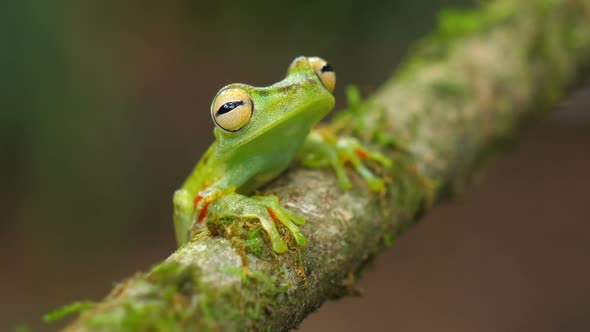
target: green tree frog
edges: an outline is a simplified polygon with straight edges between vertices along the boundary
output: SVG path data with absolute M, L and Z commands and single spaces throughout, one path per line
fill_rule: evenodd
M 274 252 L 283 253 L 289 248 L 279 233 L 275 221 L 279 222 L 287 228 L 298 245 L 306 245 L 307 241 L 298 226 L 306 222 L 302 216 L 281 206 L 276 196 L 245 196 L 283 172 L 301 150 L 304 165 L 312 167 L 334 167 L 342 188 L 349 188 L 351 184 L 346 174 L 344 163 L 350 162 L 373 190 L 378 191 L 384 188 L 382 181 L 363 165 L 363 159 L 373 159 L 386 166 L 390 163 L 388 159 L 377 153 L 371 153 L 361 148 L 360 143 L 351 137 L 340 138 L 326 130 L 311 130 L 334 107 L 335 99 L 332 93 L 335 87 L 336 77 L 334 70 L 326 61 L 318 57 L 300 57 L 294 58 L 284 79 L 268 87 L 255 87 L 244 84 L 230 84 L 221 89 L 214 98 L 211 107 L 211 116 L 215 125 L 214 133 L 215 141 L 205 153 L 184 183 L 174 194 L 174 218 L 176 237 L 179 245 L 188 242 L 197 226 L 203 222 L 226 217 L 257 219 L 268 236 Z

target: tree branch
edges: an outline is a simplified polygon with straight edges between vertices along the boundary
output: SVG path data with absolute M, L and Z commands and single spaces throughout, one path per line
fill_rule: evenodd
M 204 232 L 147 273 L 140 273 L 119 284 L 104 300 L 85 312 L 67 327 L 66 331 L 221 330 L 287 330 L 297 325 L 325 301 L 351 292 L 358 276 L 369 259 L 389 244 L 440 196 L 463 188 L 473 170 L 495 150 L 496 143 L 510 136 L 519 125 L 557 102 L 571 83 L 580 78 L 583 67 L 588 64 L 590 52 L 590 1 L 562 0 L 515 1 L 499 0 L 475 11 L 444 11 L 437 32 L 421 41 L 397 74 L 364 103 L 366 132 L 375 132 L 377 127 L 385 129 L 397 142 L 396 146 L 381 146 L 382 150 L 394 159 L 396 166 L 385 176 L 391 179 L 386 195 L 369 194 L 358 179 L 354 189 L 343 193 L 330 170 L 291 169 L 263 191 L 279 195 L 283 205 L 305 215 L 308 221 L 301 229 L 309 241 L 308 247 L 298 248 L 292 244 L 289 253 L 278 255 L 270 250 L 265 237 L 255 223 L 243 220 L 224 223 L 211 231 L 217 235 Z

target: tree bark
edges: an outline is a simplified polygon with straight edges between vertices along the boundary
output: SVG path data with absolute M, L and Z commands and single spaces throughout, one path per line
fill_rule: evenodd
M 270 249 L 265 236 L 253 222 L 243 221 L 228 222 L 209 232 L 203 232 L 147 273 L 139 273 L 116 286 L 105 299 L 84 312 L 67 327 L 65 331 L 100 331 L 287 330 L 296 326 L 325 301 L 354 292 L 354 284 L 367 262 L 385 246 L 390 244 L 440 197 L 464 189 L 474 171 L 521 125 L 555 104 L 581 75 L 590 58 L 590 1 L 574 0 L 499 0 L 472 11 L 445 11 L 441 13 L 439 26 L 435 32 L 418 43 L 399 71 L 363 104 L 364 133 L 376 133 L 382 129 L 395 139 L 396 144 L 374 144 L 394 160 L 395 166 L 382 175 L 388 180 L 387 192 L 380 194 L 370 193 L 357 177 L 353 190 L 340 190 L 332 170 L 310 170 L 294 166 L 262 191 L 279 196 L 283 205 L 305 216 L 308 222 L 301 229 L 310 242 L 305 248 L 293 246 L 286 254 L 276 254 Z

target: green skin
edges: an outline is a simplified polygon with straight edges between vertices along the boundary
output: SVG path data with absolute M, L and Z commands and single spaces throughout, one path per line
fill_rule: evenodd
M 374 190 L 382 190 L 382 181 L 371 174 L 355 156 L 354 150 L 360 148 L 356 140 L 331 140 L 324 134 L 309 135 L 312 128 L 334 107 L 335 99 L 331 92 L 326 88 L 306 57 L 298 57 L 292 63 L 284 80 L 267 87 L 255 87 L 243 84 L 232 84 L 223 88 L 220 92 L 230 88 L 240 88 L 248 93 L 255 108 L 248 123 L 236 132 L 228 132 L 218 127 L 214 129 L 215 141 L 209 148 L 181 187 L 174 195 L 174 219 L 177 242 L 181 245 L 189 241 L 193 231 L 200 222 L 213 220 L 224 217 L 239 217 L 259 220 L 276 252 L 281 253 L 287 251 L 287 246 L 277 230 L 274 220 L 278 220 L 290 231 L 298 245 L 305 245 L 307 241 L 297 226 L 305 222 L 304 218 L 282 207 L 275 196 L 244 196 L 274 178 L 285 170 L 305 144 L 304 164 L 313 167 L 332 167 L 336 170 L 341 186 L 349 188 L 350 184 L 342 164 L 348 159 Z M 369 158 L 374 159 L 387 166 L 387 160 L 378 154 L 369 154 Z

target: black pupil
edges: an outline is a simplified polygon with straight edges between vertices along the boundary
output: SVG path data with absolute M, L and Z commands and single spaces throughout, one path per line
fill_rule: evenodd
M 320 71 L 323 73 L 326 72 L 334 72 L 334 70 L 332 66 L 330 64 L 326 63 L 321 69 Z
M 229 112 L 242 105 L 244 105 L 244 101 L 232 101 L 224 104 L 220 107 L 216 114 L 219 115 L 221 115 Z

